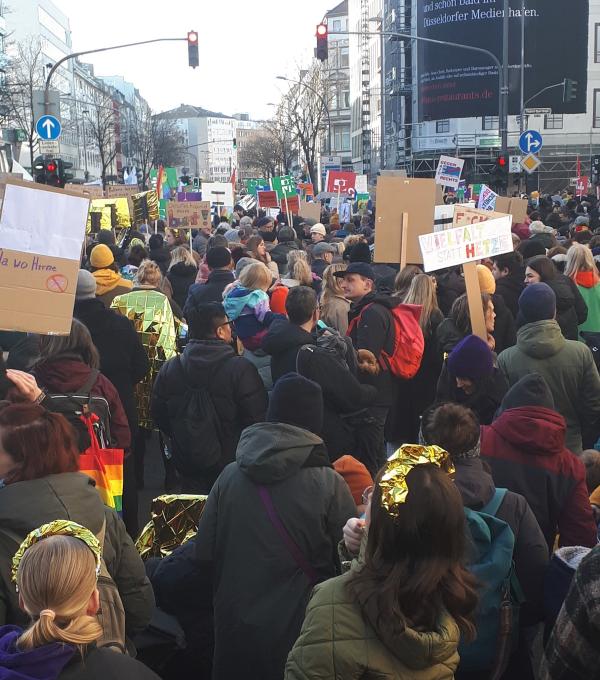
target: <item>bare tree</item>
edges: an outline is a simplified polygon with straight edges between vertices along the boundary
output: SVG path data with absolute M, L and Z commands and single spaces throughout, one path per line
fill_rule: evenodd
M 142 188 L 147 189 L 150 171 L 152 167 L 154 156 L 154 122 L 150 108 L 144 102 L 138 102 L 135 108 L 131 137 L 132 152 L 138 163 L 138 170 L 141 171 L 142 181 Z
M 102 89 L 95 89 L 87 104 L 88 112 L 84 123 L 88 138 L 92 141 L 92 145 L 97 149 L 100 159 L 102 184 L 106 185 L 107 172 L 115 159 L 118 152 L 116 136 L 117 128 L 117 120 L 114 102 L 108 90 Z
M 4 125 L 8 125 L 25 131 L 26 139 L 29 148 L 30 164 L 33 173 L 34 157 L 34 148 L 37 142 L 33 109 L 34 91 L 42 89 L 44 84 L 44 59 L 40 39 L 32 37 L 22 42 L 12 44 L 8 46 L 7 51 L 9 55 L 5 66 L 6 72 L 5 82 L 0 99 Z
M 283 98 L 281 104 L 284 127 L 290 130 L 291 134 L 301 151 L 307 166 L 308 173 L 313 184 L 317 185 L 317 158 L 319 151 L 319 140 L 327 121 L 328 101 L 328 95 L 321 65 L 314 64 L 308 71 L 301 71 L 297 79 L 301 84 L 294 85 L 291 89 Z
M 183 137 L 174 120 L 155 116 L 152 120 L 152 126 L 153 154 L 152 163 L 155 168 L 162 164 L 165 167 L 173 167 L 181 165 L 184 161 L 184 146 Z

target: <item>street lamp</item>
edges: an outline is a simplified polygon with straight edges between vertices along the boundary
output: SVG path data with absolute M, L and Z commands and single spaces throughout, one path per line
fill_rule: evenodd
M 282 76 L 276 76 L 276 79 L 281 80 L 305 87 L 307 89 L 316 95 L 322 104 L 327 116 L 328 124 L 328 144 L 329 156 L 332 152 L 332 130 L 330 112 L 326 102 L 322 95 L 313 87 L 299 80 L 295 80 Z

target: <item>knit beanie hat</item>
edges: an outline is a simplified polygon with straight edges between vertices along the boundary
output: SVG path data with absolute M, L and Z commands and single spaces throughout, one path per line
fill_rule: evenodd
M 76 292 L 76 300 L 78 301 L 91 299 L 95 299 L 96 295 L 96 280 L 92 274 L 89 271 L 81 269 L 78 273 Z
M 523 407 L 541 407 L 555 410 L 555 405 L 553 396 L 543 376 L 538 373 L 530 373 L 522 378 L 510 388 L 504 397 L 496 416 L 497 417 L 506 410 Z
M 348 455 L 343 455 L 332 464 L 336 472 L 341 475 L 346 482 L 350 490 L 356 505 L 362 504 L 362 499 L 363 493 L 368 487 L 373 485 L 373 480 L 368 470 L 362 463 L 352 456 Z
M 496 292 L 496 282 L 493 275 L 489 269 L 489 268 L 484 265 L 477 265 L 477 272 L 481 293 L 484 293 L 492 295 Z
M 296 373 L 288 373 L 280 378 L 275 384 L 272 392 L 266 417 L 266 422 L 286 423 L 309 431 L 317 435 L 321 433 L 323 425 L 323 412 L 324 408 L 322 392 L 320 385 Z
M 93 249 L 90 256 L 90 262 L 91 266 L 98 269 L 106 268 L 114 263 L 114 257 L 112 252 L 108 246 L 103 244 L 98 244 Z
M 519 249 L 525 261 L 535 256 L 542 255 L 546 255 L 546 249 L 541 241 L 536 239 L 523 241 Z
M 228 248 L 222 246 L 218 246 L 207 251 L 206 256 L 206 265 L 212 270 L 226 267 L 231 264 L 232 260 L 231 253 Z
M 491 374 L 493 370 L 493 355 L 487 343 L 477 336 L 473 335 L 468 335 L 456 345 L 454 349 L 450 354 L 447 360 L 448 371 L 454 377 L 476 380 L 483 378 Z
M 556 310 L 556 297 L 554 291 L 545 283 L 537 283 L 526 286 L 519 299 L 519 312 L 525 324 L 545 320 L 555 319 Z

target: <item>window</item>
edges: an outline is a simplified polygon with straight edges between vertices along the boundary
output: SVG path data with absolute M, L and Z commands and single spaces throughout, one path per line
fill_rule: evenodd
M 593 98 L 594 103 L 593 110 L 593 128 L 600 128 L 600 89 L 595 89 L 593 95 L 594 93 L 594 100 Z
M 448 133 L 450 130 L 450 123 L 449 119 L 444 119 L 446 120 L 440 120 L 436 121 L 436 133 Z
M 545 123 L 544 125 L 545 129 L 563 129 L 563 114 L 554 114 L 552 115 L 545 115 Z
M 344 109 L 350 108 L 350 91 L 346 89 L 342 89 L 341 93 L 340 104 L 340 108 L 346 108 Z
M 499 120 L 498 116 L 484 116 L 482 120 L 482 130 L 499 130 Z
M 594 59 L 595 63 L 600 63 L 600 24 L 596 23 L 595 26 L 595 40 Z
M 347 47 L 342 47 L 340 50 L 340 67 L 343 68 L 348 68 L 349 66 L 349 48 Z
M 341 20 L 334 20 L 333 23 L 332 28 L 332 32 L 335 33 L 339 33 L 341 30 Z

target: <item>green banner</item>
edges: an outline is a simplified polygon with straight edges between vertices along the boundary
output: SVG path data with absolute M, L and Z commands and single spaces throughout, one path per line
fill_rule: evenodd
M 291 176 L 286 175 L 272 178 L 272 189 L 277 192 L 277 195 L 279 199 L 292 197 L 297 195 L 296 182 Z

